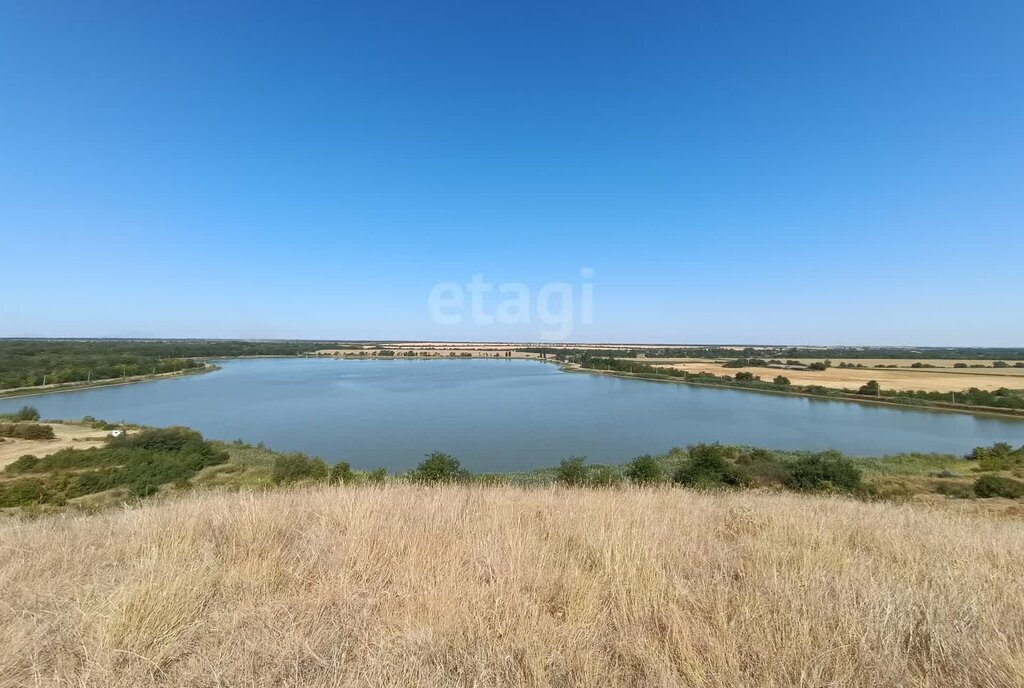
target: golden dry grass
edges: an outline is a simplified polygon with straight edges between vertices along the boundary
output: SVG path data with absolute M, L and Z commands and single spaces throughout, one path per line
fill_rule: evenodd
M 383 488 L 312 488 L 261 494 L 203 494 L 129 510 L 0 524 L 0 680 L 3 686 L 737 686 L 1019 686 L 1024 684 L 1024 531 L 1021 522 L 922 507 L 786 494 L 704 494 L 679 490 L 587 490 L 391 486 Z
M 753 373 L 768 381 L 779 375 L 786 376 L 794 385 L 818 385 L 826 387 L 856 389 L 871 380 L 877 381 L 883 389 L 896 390 L 955 392 L 974 387 L 985 390 L 994 390 L 1003 387 L 1014 389 L 1024 389 L 1024 376 L 1019 369 L 978 370 L 962 369 L 913 369 L 843 368 L 833 367 L 823 371 L 811 371 L 791 370 L 763 367 L 728 368 L 719 363 L 711 362 L 695 362 L 662 364 L 656 359 L 647 359 L 640 362 L 661 367 L 667 367 L 694 373 L 701 372 L 732 376 L 740 370 Z

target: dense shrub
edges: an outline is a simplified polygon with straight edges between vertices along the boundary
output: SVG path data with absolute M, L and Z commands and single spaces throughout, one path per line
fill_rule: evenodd
M 764 486 L 775 486 L 784 485 L 786 480 L 790 477 L 791 469 L 790 463 L 781 459 L 772 451 L 760 448 L 742 451 L 735 459 L 737 465 L 741 467 L 744 473 L 753 483 Z
M 971 485 L 959 482 L 943 480 L 939 482 L 935 485 L 935 492 L 952 498 L 965 499 L 971 498 L 976 495 Z
M 286 484 L 304 480 L 327 480 L 329 473 L 326 464 L 322 459 L 310 457 L 302 453 L 288 453 L 275 456 L 270 479 L 276 484 Z
M 789 475 L 785 482 L 786 486 L 792 489 L 805 491 L 834 489 L 848 491 L 853 491 L 861 485 L 861 471 L 850 461 L 834 450 L 801 457 L 792 463 Z
M 454 482 L 462 480 L 469 476 L 469 472 L 462 468 L 459 460 L 452 456 L 442 452 L 435 451 L 428 455 L 410 474 L 411 479 L 420 482 Z
M 174 428 L 164 431 L 148 431 L 132 438 L 112 438 L 105 447 L 85 449 L 64 449 L 44 457 L 23 456 L 3 469 L 5 474 L 33 473 L 33 477 L 4 484 L 4 503 L 10 506 L 27 505 L 39 502 L 58 504 L 67 499 L 119 488 L 131 495 L 144 496 L 154 493 L 166 484 L 187 485 L 190 478 L 203 468 L 227 462 L 228 455 L 203 439 L 199 433 L 181 428 Z M 19 489 L 12 492 L 11 485 L 20 485 Z
M 878 382 L 874 380 L 871 380 L 859 388 L 858 394 L 877 396 L 880 392 L 880 386 Z
M 614 467 L 601 465 L 594 468 L 589 477 L 588 482 L 591 485 L 597 487 L 612 487 L 618 485 L 622 482 L 622 477 Z
M 1009 444 L 1004 442 L 994 443 L 991 447 L 975 447 L 965 458 L 972 461 L 976 461 L 978 470 L 992 471 L 1001 470 L 1009 470 L 1019 466 L 1024 462 L 1024 447 L 1015 449 Z
M 43 424 L 33 423 L 0 423 L 0 436 L 22 439 L 30 439 L 34 440 L 45 439 L 54 439 L 55 435 L 52 426 Z
M 349 463 L 344 461 L 339 461 L 331 466 L 329 472 L 329 482 L 343 484 L 352 482 L 354 474 Z
M 184 450 L 188 445 L 197 446 L 204 444 L 203 436 L 197 431 L 183 427 L 168 427 L 147 429 L 135 435 L 121 437 L 113 439 L 108 443 L 112 446 L 130 446 L 150 450 L 175 452 Z
M 786 386 L 791 385 L 791 381 L 785 376 L 779 375 L 774 378 L 773 383 L 780 386 Z
M 1024 496 L 1024 482 L 1000 476 L 992 475 L 980 476 L 975 481 L 973 487 L 975 494 L 979 497 L 985 498 L 1000 497 L 1014 499 Z
M 662 466 L 658 459 L 650 455 L 644 455 L 636 458 L 627 465 L 624 472 L 625 477 L 632 483 L 640 485 L 649 485 L 661 482 L 664 478 Z
M 9 464 L 4 468 L 4 472 L 12 473 L 23 472 L 30 472 L 38 465 L 40 460 L 36 457 L 32 455 L 24 455 Z
M 16 421 L 38 421 L 40 418 L 39 410 L 34 407 L 25 405 L 21 407 L 19 410 L 13 413 L 0 414 L 0 418 Z
M 367 473 L 366 474 L 366 481 L 371 484 L 385 484 L 387 477 L 387 469 L 382 466 Z
M 8 482 L 0 483 L 0 508 L 6 508 L 46 502 L 49 496 L 45 483 L 40 479 L 27 478 Z
M 729 449 L 717 444 L 699 444 L 688 447 L 687 452 L 688 456 L 678 468 L 673 478 L 676 483 L 692 487 L 715 487 L 748 485 L 751 481 L 745 471 L 726 460 L 730 453 Z
M 556 470 L 556 480 L 561 483 L 571 486 L 578 486 L 583 485 L 586 481 L 586 475 L 585 458 L 577 456 L 562 460 Z

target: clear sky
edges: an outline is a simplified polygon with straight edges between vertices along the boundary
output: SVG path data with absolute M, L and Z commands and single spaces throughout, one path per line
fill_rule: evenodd
M 1022 2 L 575 2 L 105 2 L 0 0 L 0 336 L 162 336 L 538 340 L 544 284 L 568 282 L 575 297 L 569 341 L 1024 345 L 1024 6 Z M 494 290 L 472 312 L 470 292 L 439 321 L 427 304 L 437 283 L 467 284 L 478 273 L 486 283 L 521 282 L 530 300 L 530 322 L 485 323 L 507 297 Z M 585 285 L 592 287 L 592 319 L 581 314 Z

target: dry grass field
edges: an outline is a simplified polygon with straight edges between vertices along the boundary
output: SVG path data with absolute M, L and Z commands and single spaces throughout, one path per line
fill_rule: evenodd
M 1001 388 L 1024 389 L 1024 369 L 923 369 L 841 368 L 833 367 L 823 371 L 782 370 L 764 367 L 727 368 L 719 363 L 704 361 L 669 363 L 663 366 L 693 373 L 708 372 L 717 375 L 733 375 L 741 370 L 751 372 L 765 380 L 770 380 L 779 375 L 786 376 L 794 385 L 819 385 L 827 387 L 856 389 L 871 380 L 876 380 L 884 390 L 917 390 L 947 392 L 959 391 L 974 387 L 985 390 L 993 390 Z M 637 362 L 658 366 L 663 364 L 659 359 L 642 359 Z
M 757 492 L 709 494 L 673 489 L 589 490 L 390 486 L 382 488 L 303 488 L 267 493 L 197 493 L 132 509 L 0 523 L 0 686 L 730 686 L 1024 686 L 1024 526 L 1021 522 L 943 508 Z
M 46 423 L 53 427 L 56 438 L 51 440 L 34 440 L 5 438 L 0 444 L 0 469 L 27 453 L 39 457 L 46 456 L 62 449 L 71 448 L 86 449 L 92 447 L 102 446 L 110 432 L 95 429 L 87 425 L 68 423 Z
M 831 361 L 836 366 L 844 362 L 854 365 L 861 364 L 867 367 L 879 365 L 895 365 L 902 369 L 909 369 L 913 363 L 920 362 L 935 366 L 937 368 L 963 374 L 987 374 L 1024 376 L 1024 368 L 1013 367 L 1016 361 L 1011 362 L 1011 367 L 1005 368 L 991 368 L 993 360 L 981 359 L 908 359 L 886 358 L 836 358 L 832 359 L 800 357 L 800 361 L 806 364 L 817 362 Z M 700 358 L 658 357 L 643 359 L 634 359 L 653 364 L 658 363 L 672 363 L 713 362 L 718 359 Z M 953 368 L 956 363 L 962 363 L 968 365 L 984 365 L 986 368 Z M 916 371 L 920 369 L 911 369 Z

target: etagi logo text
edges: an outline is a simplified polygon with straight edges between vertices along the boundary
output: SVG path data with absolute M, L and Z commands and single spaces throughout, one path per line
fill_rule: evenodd
M 488 283 L 482 274 L 476 274 L 464 285 L 453 282 L 438 283 L 430 291 L 428 305 L 432 321 L 443 325 L 458 325 L 468 320 L 475 325 L 526 325 L 536 322 L 546 327 L 539 332 L 540 340 L 551 341 L 563 340 L 570 335 L 575 324 L 591 324 L 593 320 L 593 285 L 590 281 L 594 275 L 594 269 L 584 267 L 579 273 L 581 280 L 578 286 L 568 282 L 550 282 L 543 285 L 534 294 L 528 285 L 520 282 Z

